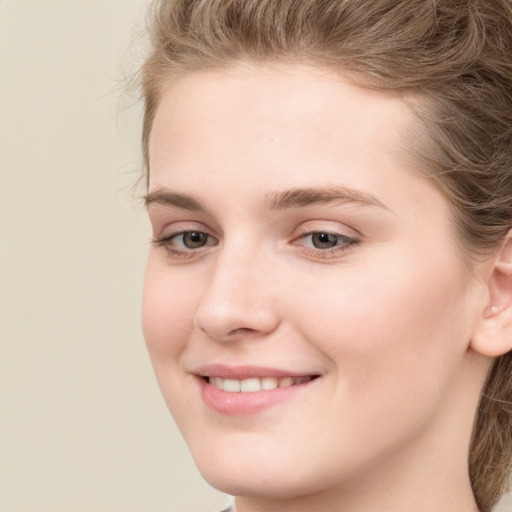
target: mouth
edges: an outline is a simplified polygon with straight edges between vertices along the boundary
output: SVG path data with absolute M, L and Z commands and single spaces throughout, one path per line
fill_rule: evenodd
M 209 376 L 203 377 L 207 383 L 220 390 L 230 393 L 252 393 L 262 391 L 270 391 L 279 388 L 287 388 L 304 384 L 318 378 L 318 375 L 312 375 L 308 376 L 300 376 L 294 377 L 290 376 L 280 377 L 252 377 L 244 379 L 239 379 L 216 377 Z
M 247 415 L 256 414 L 275 406 L 293 401 L 294 397 L 316 387 L 314 383 L 321 378 L 320 374 L 294 373 L 286 371 L 255 367 L 234 367 L 219 365 L 210 365 L 200 369 L 196 374 L 204 403 L 212 410 L 223 415 Z

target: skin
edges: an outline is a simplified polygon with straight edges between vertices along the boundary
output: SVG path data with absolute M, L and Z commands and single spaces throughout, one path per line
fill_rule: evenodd
M 471 340 L 489 300 L 483 271 L 466 272 L 452 228 L 447 201 L 432 182 L 413 170 L 403 148 L 416 121 L 401 99 L 353 86 L 336 74 L 304 66 L 236 66 L 229 69 L 190 72 L 170 85 L 161 98 L 151 133 L 148 209 L 155 240 L 149 251 L 144 293 L 143 329 L 160 388 L 202 474 L 213 486 L 236 496 L 237 512 L 310 510 L 364 512 L 441 511 L 477 511 L 467 473 L 467 453 L 474 414 L 490 360 L 471 349 Z M 237 416 L 215 412 L 203 402 L 195 371 L 206 364 L 265 366 L 320 376 L 290 399 L 255 414 Z M 349 199 L 303 205 L 275 205 L 276 194 L 291 189 L 323 189 L 349 191 Z M 335 234 L 334 248 L 315 247 L 314 232 Z M 189 247 L 183 232 L 205 232 L 204 246 Z

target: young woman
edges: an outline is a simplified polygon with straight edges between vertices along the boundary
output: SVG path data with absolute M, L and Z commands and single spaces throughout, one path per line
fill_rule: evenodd
M 145 105 L 143 144 L 147 168 L 147 206 L 154 237 L 147 262 L 142 325 L 160 388 L 202 474 L 215 487 L 234 496 L 236 512 L 403 512 L 490 512 L 508 485 L 512 444 L 512 6 L 503 0 L 167 0 L 153 4 L 151 30 L 153 48 L 140 73 Z

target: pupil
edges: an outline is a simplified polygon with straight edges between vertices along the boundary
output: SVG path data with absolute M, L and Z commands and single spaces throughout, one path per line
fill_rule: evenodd
M 312 239 L 313 245 L 317 248 L 326 249 L 324 248 L 329 248 L 333 247 L 337 245 L 337 236 L 329 233 L 321 232 L 323 233 L 317 233 L 313 234 Z
M 206 242 L 206 237 L 204 233 L 198 232 L 190 232 L 184 234 L 183 241 L 184 245 L 189 248 L 197 248 L 203 246 Z

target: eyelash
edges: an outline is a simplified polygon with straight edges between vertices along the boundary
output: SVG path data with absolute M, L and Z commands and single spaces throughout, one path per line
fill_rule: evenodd
M 202 251 L 206 248 L 212 246 L 217 245 L 217 242 L 212 244 L 207 244 L 203 246 L 195 248 L 189 248 L 185 247 L 181 248 L 177 248 L 172 244 L 174 240 L 180 237 L 184 237 L 186 235 L 196 234 L 205 235 L 207 238 L 215 240 L 212 236 L 205 232 L 200 230 L 186 230 L 170 234 L 163 237 L 154 239 L 152 242 L 157 245 L 165 248 L 169 255 L 176 258 L 192 258 L 196 256 L 199 251 Z
M 340 233 L 318 230 L 320 231 L 309 231 L 302 233 L 291 242 L 292 245 L 301 246 L 303 253 L 309 256 L 324 259 L 337 257 L 349 250 L 360 242 L 358 239 Z M 218 242 L 213 236 L 203 231 L 197 230 L 185 230 L 154 239 L 152 242 L 157 245 L 164 247 L 171 257 L 183 259 L 188 258 L 193 258 L 208 249 L 208 247 L 216 246 Z M 205 245 L 195 248 L 186 247 L 178 248 L 172 244 L 174 240 L 191 234 L 199 234 L 207 237 L 207 242 Z M 331 247 L 322 248 L 316 247 L 306 247 L 298 242 L 317 235 L 326 235 L 329 237 L 334 237 L 336 244 Z M 214 243 L 208 243 L 208 240 L 214 240 Z M 182 246 L 184 244 L 182 239 Z
M 340 256 L 347 251 L 359 243 L 358 239 L 336 232 L 317 230 L 319 231 L 308 231 L 301 234 L 292 241 L 292 245 L 299 245 L 297 241 L 303 241 L 316 235 L 326 235 L 330 237 L 334 237 L 336 240 L 336 245 L 327 248 L 309 247 L 301 246 L 304 253 L 309 256 L 322 259 L 334 258 Z

